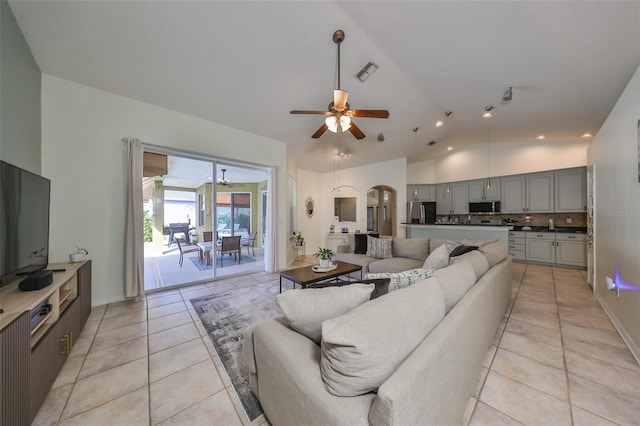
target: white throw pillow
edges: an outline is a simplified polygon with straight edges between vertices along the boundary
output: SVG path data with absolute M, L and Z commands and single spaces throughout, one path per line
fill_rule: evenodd
M 375 284 L 352 284 L 338 287 L 330 287 L 315 289 L 306 289 L 290 290 L 276 296 L 276 300 L 284 314 L 291 328 L 304 335 L 319 344 L 322 336 L 322 321 L 342 315 L 369 300 L 374 289 Z
M 367 251 L 366 255 L 370 257 L 384 259 L 393 257 L 392 250 L 392 238 L 376 238 L 367 236 Z
M 406 358 L 444 317 L 444 297 L 441 289 L 436 280 L 430 278 L 403 289 L 392 292 L 357 307 L 344 315 L 325 321 L 322 326 L 320 370 L 325 387 L 331 394 L 339 396 L 355 396 L 374 391 L 391 376 Z
M 386 272 L 380 273 L 368 273 L 365 275 L 365 279 L 369 279 L 388 278 L 390 281 L 388 291 L 396 290 L 407 287 L 432 275 L 432 269 L 417 268 L 415 269 L 409 270 L 397 273 L 390 273 Z
M 449 263 L 449 254 L 446 243 L 439 246 L 428 256 L 423 265 L 423 269 L 429 269 L 433 271 L 446 267 Z

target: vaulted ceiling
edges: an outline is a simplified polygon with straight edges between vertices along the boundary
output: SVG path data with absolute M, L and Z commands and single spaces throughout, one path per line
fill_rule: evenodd
M 448 145 L 459 146 L 470 143 L 530 142 L 543 133 L 548 143 L 579 140 L 584 132 L 596 133 L 640 63 L 640 2 L 634 1 L 164 1 L 13 1 L 9 3 L 42 72 L 287 143 L 299 167 L 321 173 L 333 169 L 336 150 L 351 152 L 344 166 L 354 166 L 401 157 L 428 159 L 442 155 Z M 331 38 L 335 29 L 343 29 L 347 36 L 341 47 L 341 88 L 348 91 L 352 109 L 389 109 L 389 119 L 358 118 L 354 120 L 367 137 L 359 142 L 350 134 L 325 133 L 319 140 L 310 137 L 323 122 L 322 115 L 289 115 L 291 109 L 326 110 L 336 84 L 336 46 Z M 380 67 L 364 84 L 353 76 L 370 60 Z M 447 127 L 437 128 L 433 125 L 448 110 L 454 111 Z M 487 104 L 496 107 L 489 125 L 481 116 Z M 502 101 L 503 92 L 512 86 L 512 101 Z M 383 132 L 384 143 L 376 139 Z

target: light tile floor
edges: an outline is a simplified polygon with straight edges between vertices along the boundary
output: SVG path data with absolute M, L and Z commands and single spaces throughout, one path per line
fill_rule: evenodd
M 150 294 L 142 301 L 116 303 L 93 308 L 90 318 L 35 420 L 33 425 L 158 425 L 185 424 L 241 425 L 249 423 L 209 339 L 188 299 L 231 288 L 239 288 L 266 282 L 279 283 L 278 274 L 257 273 L 215 282 Z M 622 424 L 638 424 L 640 409 L 640 368 L 591 293 L 582 271 L 514 263 L 513 271 L 513 300 L 486 356 L 484 365 L 463 420 L 470 425 L 521 424 L 599 425 Z M 315 263 L 315 258 L 307 256 L 291 266 L 298 266 Z M 266 423 L 262 417 L 253 424 Z

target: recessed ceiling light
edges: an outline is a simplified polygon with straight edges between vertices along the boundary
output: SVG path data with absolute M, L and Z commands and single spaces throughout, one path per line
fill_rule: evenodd
M 543 135 L 539 135 L 535 138 L 538 140 L 545 140 L 546 138 L 547 137 Z
M 444 124 L 445 123 L 441 120 L 439 120 L 435 123 L 435 127 L 437 127 L 438 128 L 443 126 Z
M 448 149 L 446 150 L 450 151 L 454 149 L 452 148 L 454 147 L 450 146 L 446 148 Z
M 587 132 L 587 133 L 582 134 L 581 137 L 584 138 L 589 138 L 593 137 L 593 134 Z

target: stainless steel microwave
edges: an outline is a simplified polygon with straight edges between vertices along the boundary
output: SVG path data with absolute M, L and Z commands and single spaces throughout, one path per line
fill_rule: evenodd
M 469 203 L 469 213 L 482 214 L 491 214 L 500 213 L 500 206 L 501 204 L 499 200 L 494 202 L 475 202 Z

